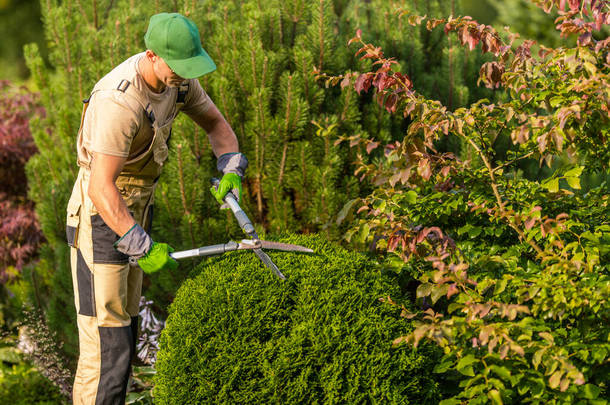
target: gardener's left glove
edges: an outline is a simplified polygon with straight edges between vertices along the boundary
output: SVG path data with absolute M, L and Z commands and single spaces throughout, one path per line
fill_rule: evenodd
M 217 167 L 219 171 L 223 173 L 223 175 L 217 188 L 213 187 L 210 190 L 213 195 L 221 205 L 221 209 L 229 209 L 228 205 L 223 200 L 225 196 L 228 192 L 232 192 L 235 196 L 238 202 L 242 193 L 242 186 L 241 181 L 248 165 L 248 161 L 243 153 L 227 153 L 222 155 L 218 158 Z
M 148 274 L 156 272 L 163 269 L 175 270 L 178 266 L 178 262 L 169 255 L 175 250 L 166 243 L 158 243 L 153 241 L 140 225 L 134 224 L 114 245 L 115 249 L 128 256 L 131 264 L 138 264 L 143 271 Z

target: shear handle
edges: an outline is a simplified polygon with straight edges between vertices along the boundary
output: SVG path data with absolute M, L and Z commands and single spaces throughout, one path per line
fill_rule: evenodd
M 237 250 L 239 248 L 239 244 L 232 241 L 225 244 L 220 244 L 208 246 L 200 247 L 200 248 L 182 251 L 170 253 L 170 257 L 171 257 L 177 260 L 186 258 L 202 256 L 207 256 L 220 255 L 226 252 L 231 251 Z
M 251 222 L 244 211 L 242 210 L 233 193 L 229 192 L 222 198 L 229 206 L 243 231 L 250 236 L 255 230 Z M 220 181 L 216 178 L 212 178 L 212 185 L 217 189 Z

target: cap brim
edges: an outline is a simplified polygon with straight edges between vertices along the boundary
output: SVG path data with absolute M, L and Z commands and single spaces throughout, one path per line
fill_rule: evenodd
M 191 79 L 199 77 L 212 72 L 216 70 L 216 65 L 206 51 L 202 49 L 202 53 L 201 54 L 191 58 L 180 60 L 164 60 L 172 70 L 175 73 L 181 77 L 187 79 Z

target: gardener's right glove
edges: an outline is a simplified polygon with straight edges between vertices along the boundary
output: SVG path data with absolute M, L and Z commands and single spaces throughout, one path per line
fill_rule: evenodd
M 241 181 L 248 165 L 248 161 L 243 153 L 236 153 L 225 153 L 218 158 L 217 165 L 217 169 L 224 174 L 223 175 L 217 188 L 213 187 L 210 190 L 214 196 L 221 205 L 221 209 L 228 209 L 229 207 L 223 200 L 225 196 L 228 192 L 232 192 L 235 196 L 238 202 L 241 199 L 242 189 Z
M 162 269 L 166 269 L 175 270 L 178 266 L 178 262 L 168 255 L 175 250 L 166 243 L 159 243 L 153 242 L 151 238 L 140 225 L 136 224 L 113 245 L 116 249 L 130 257 L 130 261 L 136 261 L 142 270 L 148 274 L 156 272 Z
M 238 202 L 242 193 L 241 177 L 234 173 L 226 173 L 221 179 L 217 187 L 211 187 L 210 191 L 217 200 L 221 205 L 221 209 L 224 209 L 225 204 L 223 199 L 227 193 L 231 192 L 236 198 Z

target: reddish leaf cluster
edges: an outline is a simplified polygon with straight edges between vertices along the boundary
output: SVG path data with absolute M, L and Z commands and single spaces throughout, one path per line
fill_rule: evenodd
M 0 104 L 0 175 L 3 179 L 0 191 L 14 195 L 23 195 L 27 192 L 24 166 L 27 161 L 37 150 L 29 129 L 29 119 L 33 113 L 42 114 L 42 109 L 36 106 L 36 101 L 33 95 L 24 91 L 15 92 L 8 81 L 0 80 L 0 93 L 2 97 Z
M 455 30 L 462 45 L 468 45 L 471 51 L 480 43 L 482 44 L 482 53 L 491 52 L 497 56 L 501 51 L 505 53 L 508 48 L 503 47 L 503 43 L 493 28 L 489 25 L 479 24 L 471 18 L 467 16 L 459 19 L 448 18 L 444 30 L 445 34 Z
M 398 229 L 391 233 L 388 239 L 388 245 L 387 250 L 390 252 L 396 251 L 400 245 L 402 253 L 407 257 L 414 255 L 421 257 L 427 257 L 433 252 L 440 255 L 444 255 L 447 250 L 455 248 L 455 243 L 452 238 L 442 232 L 441 228 L 435 227 L 425 227 L 417 226 L 410 231 L 412 232 L 406 232 L 402 229 Z M 424 249 L 423 243 L 424 241 L 435 250 Z
M 37 150 L 29 129 L 29 119 L 35 115 L 42 116 L 45 112 L 37 103 L 36 97 L 23 88 L 17 90 L 7 81 L 0 81 L 0 92 L 2 96 L 0 100 L 0 174 L 2 181 L 0 192 L 0 282 L 5 282 L 18 274 L 10 268 L 20 269 L 34 256 L 43 238 L 35 214 L 33 204 L 26 200 L 27 188 L 27 182 L 25 172 L 25 165 L 27 161 Z
M 483 64 L 481 68 L 479 73 L 482 80 L 487 88 L 499 88 L 502 83 L 502 76 L 505 70 L 504 65 L 494 61 Z
M 29 202 L 19 204 L 7 198 L 6 194 L 0 193 L 0 282 L 4 283 L 8 280 L 13 278 L 18 274 L 14 271 L 10 271 L 10 266 L 20 270 L 36 253 L 38 248 L 43 241 L 43 237 L 38 223 L 36 219 L 33 203 Z
M 604 24 L 610 24 L 610 3 L 606 0 L 568 0 L 569 11 L 566 7 L 566 0 L 559 0 L 554 2 L 558 6 L 560 16 L 556 20 L 556 29 L 561 32 L 561 36 L 566 37 L 572 34 L 579 34 L 578 42 L 580 46 L 587 46 L 591 41 L 592 38 L 591 31 L 599 31 Z M 553 2 L 547 2 L 547 4 L 542 4 L 543 8 L 547 13 L 552 10 Z M 584 17 L 590 17 L 592 21 L 586 21 Z M 541 3 L 537 0 L 538 6 Z
M 370 44 L 364 44 L 361 38 L 362 30 L 357 30 L 356 36 L 348 41 L 348 45 L 354 42 L 359 42 L 364 45 L 357 51 L 356 56 L 361 55 L 360 59 L 369 59 L 374 60 L 373 65 L 381 65 L 376 71 L 352 75 L 357 77 L 354 84 L 354 88 L 360 95 L 362 91 L 367 92 L 373 86 L 377 91 L 377 102 L 389 112 L 392 113 L 396 112 L 400 93 L 410 93 L 413 87 L 413 83 L 407 75 L 392 70 L 392 65 L 398 63 L 392 58 L 384 58 L 384 54 L 380 47 L 375 47 Z M 352 76 L 346 75 L 342 82 L 342 88 L 350 85 L 350 80 Z

